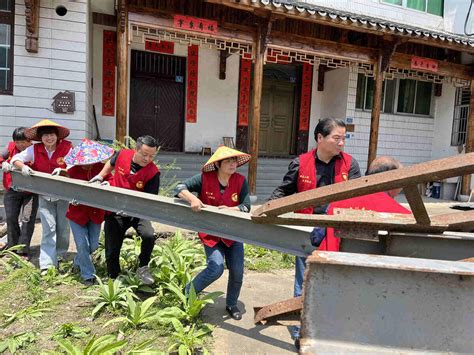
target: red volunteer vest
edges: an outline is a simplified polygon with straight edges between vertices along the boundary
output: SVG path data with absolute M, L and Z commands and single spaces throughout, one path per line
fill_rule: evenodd
M 105 212 L 104 210 L 84 205 L 79 205 L 75 206 L 70 204 L 67 211 L 66 216 L 68 219 L 82 226 L 86 224 L 90 221 L 96 224 L 100 224 L 104 221 Z M 93 177 L 100 173 L 104 165 L 103 163 L 97 163 L 93 165 L 91 169 L 84 169 L 80 166 L 75 166 L 68 170 L 69 177 L 72 178 L 81 180 L 88 181 Z
M 5 161 L 10 162 L 12 157 L 16 154 L 20 152 L 16 147 L 16 145 L 14 141 L 10 142 L 9 142 L 7 147 L 9 154 L 7 159 Z M 11 187 L 12 180 L 11 175 L 9 172 L 4 172 L 3 177 L 3 185 L 6 191 L 8 191 Z
M 110 181 L 111 186 L 113 186 L 131 190 L 143 191 L 146 184 L 149 181 L 160 171 L 153 162 L 151 162 L 132 175 L 130 170 L 133 156 L 136 151 L 127 149 L 120 151 L 116 161 L 114 174 Z
M 334 215 L 334 209 L 339 208 L 363 209 L 378 212 L 406 214 L 412 214 L 409 210 L 400 205 L 397 201 L 384 192 L 376 193 L 335 202 L 330 204 L 328 210 L 327 215 Z M 340 251 L 340 239 L 336 237 L 337 229 L 335 233 L 334 228 L 327 228 L 326 236 L 317 250 L 330 251 Z
M 228 184 L 223 193 L 221 193 L 217 172 L 213 170 L 212 172 L 202 173 L 202 187 L 199 196 L 200 200 L 205 204 L 216 206 L 224 205 L 230 207 L 238 206 L 240 202 L 239 197 L 245 178 L 244 176 L 238 173 L 231 174 Z M 198 234 L 203 244 L 209 247 L 213 247 L 221 241 L 228 247 L 232 245 L 233 241 L 199 232 Z
M 299 172 L 297 180 L 297 191 L 300 192 L 317 188 L 317 176 L 315 159 L 316 149 L 310 151 L 299 156 L 300 161 Z M 348 154 L 341 152 L 341 158 L 335 160 L 334 184 L 335 183 L 343 182 L 348 180 L 349 172 L 352 160 L 352 157 Z M 309 207 L 295 212 L 298 213 L 313 214 L 313 208 Z
M 38 143 L 34 144 L 34 162 L 32 165 L 32 169 L 41 172 L 47 173 L 51 173 L 56 168 L 67 168 L 64 159 L 65 155 L 69 152 L 72 147 L 71 141 L 64 140 L 60 140 L 53 154 L 49 160 L 47 152 L 43 143 Z

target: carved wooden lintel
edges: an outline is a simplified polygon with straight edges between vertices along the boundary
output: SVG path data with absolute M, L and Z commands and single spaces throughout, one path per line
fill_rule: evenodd
M 25 48 L 27 52 L 34 53 L 38 53 L 39 28 L 39 6 L 40 0 L 25 0 L 25 11 L 26 31 Z

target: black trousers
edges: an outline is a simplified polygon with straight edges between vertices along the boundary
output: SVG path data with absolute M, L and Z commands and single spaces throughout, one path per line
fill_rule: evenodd
M 104 228 L 105 234 L 105 246 L 107 269 L 110 278 L 116 278 L 120 273 L 120 252 L 127 229 L 133 227 L 142 240 L 141 247 L 141 252 L 139 256 L 139 267 L 148 265 L 153 249 L 155 240 L 154 231 L 150 221 L 145 220 L 133 217 L 124 217 L 114 214 L 109 215 L 106 215 Z
M 4 202 L 7 221 L 8 247 L 12 247 L 21 244 L 25 245 L 21 253 L 29 254 L 30 243 L 35 226 L 35 220 L 38 208 L 38 195 L 12 190 L 14 189 L 9 189 L 4 196 Z M 21 221 L 21 228 L 19 222 L 19 221 Z

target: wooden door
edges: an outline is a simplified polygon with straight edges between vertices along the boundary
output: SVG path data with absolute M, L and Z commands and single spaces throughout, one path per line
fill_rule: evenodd
M 295 92 L 295 85 L 286 83 L 270 82 L 263 85 L 261 104 L 261 116 L 259 142 L 259 153 L 263 155 L 272 156 L 284 156 L 290 154 L 293 131 Z
M 156 138 L 161 150 L 179 152 L 183 150 L 184 130 L 184 79 L 186 63 L 186 58 L 132 50 L 130 94 L 129 135 L 134 139 L 147 134 Z

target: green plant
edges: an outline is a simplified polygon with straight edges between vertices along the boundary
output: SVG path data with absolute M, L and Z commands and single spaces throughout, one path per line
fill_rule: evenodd
M 59 326 L 59 327 L 54 333 L 52 337 L 53 339 L 66 338 L 70 337 L 75 338 L 82 338 L 86 337 L 90 333 L 91 329 L 87 327 L 82 327 L 74 323 L 66 323 Z
M 66 339 L 57 339 L 58 344 L 67 354 L 72 355 L 100 355 L 113 354 L 117 352 L 121 349 L 126 346 L 127 340 L 123 340 L 117 341 L 113 335 L 106 335 L 98 338 L 94 335 L 84 348 L 80 348 L 75 345 Z
M 6 327 L 18 320 L 22 322 L 27 319 L 29 320 L 34 318 L 38 318 L 42 316 L 46 312 L 53 310 L 50 308 L 36 308 L 42 304 L 38 304 L 40 305 L 35 305 L 27 307 L 18 311 L 14 313 L 4 313 L 3 315 L 5 319 L 4 323 L 2 323 L 2 327 Z
M 28 261 L 24 260 L 22 256 L 17 254 L 18 251 L 22 251 L 25 245 L 17 245 L 0 251 L 0 260 L 5 267 L 7 273 L 10 273 L 13 269 L 18 268 L 26 268 L 33 269 L 34 265 Z M 3 260 L 4 257 L 7 260 Z
M 128 351 L 127 350 L 127 354 L 132 355 L 136 355 L 140 354 L 147 355 L 165 355 L 165 353 L 161 351 L 155 350 L 151 347 L 151 344 L 156 340 L 152 338 L 144 341 L 134 346 Z
M 171 334 L 171 338 L 173 342 L 171 346 L 168 348 L 168 352 L 172 352 L 177 351 L 179 355 L 192 355 L 198 350 L 205 354 L 209 354 L 209 352 L 204 346 L 204 338 L 213 331 L 210 326 L 206 325 L 200 328 L 196 328 L 196 324 L 185 326 L 179 321 L 173 318 L 172 323 L 174 330 L 175 331 Z
M 180 320 L 184 320 L 190 323 L 196 321 L 204 307 L 209 304 L 213 304 L 216 298 L 217 298 L 223 294 L 222 292 L 212 292 L 205 295 L 201 298 L 198 297 L 192 284 L 190 288 L 188 296 L 174 283 L 170 283 L 165 286 L 169 290 L 178 298 L 181 304 L 181 308 L 182 312 L 181 317 L 177 316 Z
M 180 230 L 177 230 L 174 236 L 166 243 L 156 246 L 154 250 L 154 256 L 150 263 L 150 268 L 155 278 L 155 283 L 158 288 L 162 287 L 167 284 L 173 282 L 183 288 L 192 278 L 193 274 L 204 268 L 204 257 L 201 250 L 194 241 L 183 238 Z
M 137 302 L 130 296 L 132 295 L 127 295 L 127 300 L 126 304 L 127 308 L 127 312 L 126 316 L 118 317 L 111 320 L 105 323 L 104 326 L 105 327 L 113 323 L 123 323 L 132 327 L 137 328 L 147 324 L 155 318 L 157 312 L 151 308 L 151 307 L 158 297 L 152 297 L 147 299 L 143 302 Z
M 154 294 L 155 290 L 149 286 L 144 284 L 143 283 L 139 277 L 134 273 L 127 270 L 125 274 L 119 276 L 119 280 L 126 286 L 130 286 L 136 291 L 146 293 Z
M 133 287 L 128 286 L 128 287 L 123 286 L 119 279 L 113 280 L 109 278 L 106 285 L 97 277 L 98 284 L 96 291 L 96 295 L 92 296 L 81 296 L 81 298 L 92 300 L 97 304 L 92 312 L 92 317 L 96 317 L 94 316 L 103 309 L 107 308 L 111 310 L 116 310 L 122 307 L 126 307 L 127 295 L 131 295 L 132 297 L 136 297 L 132 291 Z
M 248 269 L 257 271 L 264 272 L 272 271 L 282 269 L 288 269 L 294 267 L 294 258 L 290 255 L 275 251 L 253 245 L 245 244 L 244 248 L 245 254 L 245 267 Z
M 26 276 L 25 280 L 26 282 L 26 287 L 27 291 L 26 295 L 27 299 L 33 303 L 38 303 L 44 300 L 45 296 L 45 292 L 41 286 L 41 275 L 38 269 L 31 269 Z
M 60 274 L 58 269 L 54 267 L 51 267 L 47 269 L 46 273 L 42 276 L 42 280 L 50 287 L 57 286 L 63 284 L 70 285 L 74 283 L 73 279 L 70 273 L 68 271 L 64 274 Z M 70 270 L 72 270 L 72 267 L 70 267 Z
M 120 263 L 123 269 L 132 270 L 136 270 L 139 265 L 139 259 L 138 257 L 141 251 L 141 246 L 142 240 L 137 235 L 133 235 L 132 239 L 125 239 L 122 246 L 120 253 Z
M 19 332 L 8 337 L 0 342 L 0 353 L 4 352 L 8 349 L 11 354 L 17 353 L 16 351 L 25 347 L 29 344 L 36 341 L 37 334 L 30 332 Z

